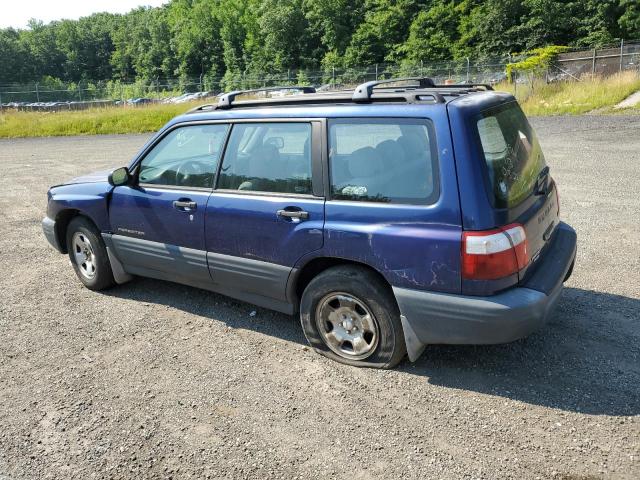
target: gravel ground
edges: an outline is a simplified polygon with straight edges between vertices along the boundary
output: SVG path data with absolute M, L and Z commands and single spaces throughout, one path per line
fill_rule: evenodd
M 82 173 L 126 162 L 148 137 L 128 136 L 0 140 L 0 256 L 0 479 L 53 478 L 286 478 L 545 479 L 640 478 L 640 246 L 638 228 L 640 169 L 640 117 L 613 116 L 534 119 L 551 168 L 560 185 L 562 216 L 579 231 L 578 264 L 550 324 L 538 333 L 510 345 L 474 347 L 431 346 L 416 364 L 404 363 L 391 372 L 343 367 L 308 350 L 297 319 L 263 310 L 204 291 L 142 278 L 104 293 L 90 292 L 78 283 L 66 257 L 55 253 L 46 243 L 40 228 L 48 186 Z

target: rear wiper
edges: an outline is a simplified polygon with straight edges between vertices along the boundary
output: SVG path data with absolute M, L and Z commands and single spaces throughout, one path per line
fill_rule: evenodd
M 534 188 L 534 195 L 545 195 L 548 193 L 549 183 L 549 174 L 550 170 L 549 166 L 545 166 L 538 175 Z

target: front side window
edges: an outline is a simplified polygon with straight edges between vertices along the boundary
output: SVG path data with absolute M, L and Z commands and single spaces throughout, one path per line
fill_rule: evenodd
M 311 175 L 312 170 L 311 159 L 311 123 L 277 123 L 242 123 L 234 125 L 222 165 L 217 188 L 230 190 L 300 194 L 312 194 Z
M 437 166 L 437 158 L 432 124 L 426 120 L 403 119 L 342 119 L 330 121 L 329 129 L 330 164 L 332 199 L 389 203 L 429 204 L 434 202 L 438 195 L 436 170 Z
M 545 166 L 545 160 L 534 132 L 521 109 L 516 103 L 512 103 L 484 112 L 477 121 L 476 124 L 492 190 L 492 195 L 497 208 L 511 208 L 520 204 L 534 191 L 539 174 Z
M 213 125 L 196 125 L 181 127 L 171 131 L 145 156 L 141 162 L 138 177 L 140 183 L 170 186 L 195 187 L 212 188 L 213 180 L 229 126 L 224 124 Z

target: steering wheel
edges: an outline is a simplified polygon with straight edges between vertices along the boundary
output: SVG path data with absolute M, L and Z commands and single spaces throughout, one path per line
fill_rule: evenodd
M 199 177 L 207 173 L 202 163 L 195 161 L 188 161 L 179 165 L 175 172 L 177 185 L 188 186 L 206 186 L 204 185 L 195 185 L 194 182 Z

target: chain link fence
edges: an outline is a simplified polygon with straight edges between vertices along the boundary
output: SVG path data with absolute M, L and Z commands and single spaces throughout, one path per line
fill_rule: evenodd
M 579 80 L 585 76 L 608 76 L 627 71 L 640 72 L 640 41 L 626 41 L 622 40 L 618 46 L 611 46 L 603 48 L 568 52 L 559 55 L 550 67 L 548 74 L 548 81 L 569 80 Z
M 293 70 L 268 74 L 242 73 L 227 73 L 223 78 L 204 75 L 194 78 L 165 78 L 143 79 L 130 83 L 117 81 L 66 83 L 56 79 L 46 78 L 40 82 L 0 85 L 0 108 L 6 109 L 59 111 L 118 105 L 123 106 L 135 106 L 153 103 L 179 103 L 217 95 L 223 91 L 277 86 L 312 85 L 321 90 L 328 90 L 351 87 L 365 81 L 404 77 L 430 77 L 438 84 L 484 83 L 493 85 L 507 80 L 506 69 L 508 64 L 522 60 L 524 56 L 505 56 L 478 60 L 466 59 L 444 62 L 423 62 L 419 64 L 379 64 L 358 68 L 326 68 L 322 70 Z M 640 71 L 640 41 L 628 42 L 622 41 L 619 46 L 584 50 L 577 49 L 559 55 L 544 75 L 546 81 L 579 81 L 587 75 L 607 76 L 623 71 Z M 522 83 L 527 81 L 516 73 L 513 82 Z

